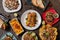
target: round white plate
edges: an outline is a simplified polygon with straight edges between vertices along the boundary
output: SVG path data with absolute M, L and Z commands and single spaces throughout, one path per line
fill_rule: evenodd
M 21 17 L 21 22 L 24 28 L 30 30 L 34 30 L 38 28 L 41 24 L 41 17 L 39 13 L 37 11 L 33 10 L 28 10 L 24 12 Z M 34 27 L 30 27 L 26 26 L 26 22 L 27 14 L 30 12 L 35 12 L 37 16 L 37 22 L 35 26 Z
M 2 0 L 3 9 L 7 12 L 11 13 L 12 12 L 16 12 L 20 10 L 21 8 L 21 0 L 18 0 L 19 5 L 17 9 L 13 10 L 9 10 L 6 6 L 5 8 L 5 0 Z

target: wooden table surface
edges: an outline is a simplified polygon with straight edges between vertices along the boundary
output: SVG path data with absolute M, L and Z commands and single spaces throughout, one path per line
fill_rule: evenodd
M 22 9 L 16 13 L 20 14 L 19 15 L 18 20 L 19 18 L 19 22 L 22 14 L 24 14 L 22 13 L 29 9 L 33 9 L 37 11 L 41 14 L 42 14 L 42 11 L 41 10 L 36 8 L 37 7 L 33 7 L 31 6 L 26 4 L 25 0 L 22 0 Z M 0 0 L 0 14 L 4 15 L 6 18 L 11 18 L 9 19 L 15 18 L 13 14 L 11 12 L 11 14 L 4 11 L 3 7 L 2 6 L 2 0 Z M 50 0 L 50 1 L 53 6 L 53 7 L 58 13 L 60 16 L 60 0 Z M 23 33 L 18 36 L 15 35 L 15 34 L 12 29 L 8 30 L 9 31 L 5 31 L 0 29 L 0 38 L 2 35 L 3 34 L 6 32 L 11 32 L 18 38 L 16 39 L 21 40 L 21 38 L 23 34 Z M 58 33 L 57 40 L 60 40 L 60 21 L 54 25 L 58 30 Z M 38 32 L 39 28 L 33 31 L 36 32 L 37 36 L 38 34 Z M 25 32 L 28 31 L 30 30 L 26 30 L 25 28 Z M 38 39 L 40 40 L 40 38 Z M 38 35 L 38 37 L 39 37 L 39 36 Z

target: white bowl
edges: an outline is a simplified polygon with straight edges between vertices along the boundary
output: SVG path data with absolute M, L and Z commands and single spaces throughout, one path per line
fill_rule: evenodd
M 24 28 L 30 30 L 34 30 L 38 28 L 41 24 L 41 17 L 39 13 L 37 11 L 33 10 L 28 10 L 24 12 L 21 17 L 21 22 Z M 30 27 L 26 26 L 26 22 L 27 14 L 30 12 L 35 12 L 37 15 L 37 22 L 35 26 L 34 27 Z
M 3 9 L 7 12 L 11 13 L 12 12 L 16 12 L 20 10 L 21 8 L 21 0 L 18 0 L 19 5 L 17 9 L 13 10 L 8 9 L 5 5 L 5 0 L 2 0 Z

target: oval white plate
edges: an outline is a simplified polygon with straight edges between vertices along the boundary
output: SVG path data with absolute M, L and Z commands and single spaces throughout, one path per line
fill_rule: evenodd
M 18 0 L 19 5 L 17 9 L 13 10 L 9 10 L 6 6 L 5 8 L 5 0 L 2 0 L 2 4 L 5 11 L 10 13 L 11 12 L 16 12 L 20 10 L 21 8 L 21 0 Z
M 24 12 L 21 17 L 21 22 L 24 28 L 30 30 L 34 30 L 38 28 L 41 24 L 41 17 L 39 13 L 37 11 L 33 10 L 28 10 Z M 37 22 L 35 26 L 34 27 L 30 27 L 26 26 L 26 22 L 27 14 L 30 12 L 35 12 L 37 15 Z
M 25 32 L 22 36 L 22 40 L 24 40 L 24 36 L 29 32 Z M 36 34 L 34 31 L 33 34 L 34 32 L 38 40 L 38 38 Z M 31 31 L 30 30 L 30 32 L 31 32 Z

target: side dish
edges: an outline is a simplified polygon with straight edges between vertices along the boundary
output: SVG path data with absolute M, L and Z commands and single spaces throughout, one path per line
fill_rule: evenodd
M 26 32 L 23 36 L 22 40 L 38 40 L 38 38 L 34 32 Z
M 42 40 L 56 40 L 57 34 L 58 36 L 57 29 L 58 28 L 52 27 L 52 26 L 48 24 L 46 26 L 43 22 L 43 26 L 39 29 L 39 35 L 41 39 Z
M 22 33 L 24 31 L 21 25 L 15 17 L 14 19 L 13 19 L 9 22 L 14 32 L 18 35 Z
M 37 16 L 35 12 L 29 12 L 27 15 L 26 21 L 26 25 L 30 27 L 34 27 L 37 21 L 36 18 Z
M 21 0 L 2 0 L 3 9 L 7 12 L 9 13 L 16 12 L 20 10 L 22 5 L 21 2 Z
M 8 9 L 12 10 L 17 9 L 19 5 L 18 0 L 5 0 L 5 5 Z

